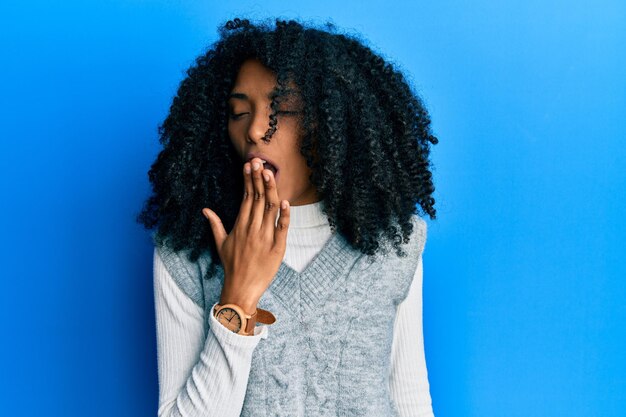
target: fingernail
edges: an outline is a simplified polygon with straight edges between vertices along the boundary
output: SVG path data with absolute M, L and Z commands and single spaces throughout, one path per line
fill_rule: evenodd
M 264 172 L 263 175 L 264 178 L 266 182 L 269 182 L 269 176 L 268 174 Z
M 208 209 L 203 209 L 202 212 L 204 216 L 208 219 L 209 219 L 209 213 Z
M 258 162 L 254 162 L 253 164 L 253 168 L 255 171 L 259 169 L 260 165 Z
M 251 172 L 250 166 L 251 165 L 247 164 L 244 169 L 245 169 L 245 173 L 248 174 Z

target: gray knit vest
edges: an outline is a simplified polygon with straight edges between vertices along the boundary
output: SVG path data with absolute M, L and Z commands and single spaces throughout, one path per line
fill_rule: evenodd
M 408 256 L 399 258 L 392 249 L 384 256 L 377 254 L 370 257 L 353 248 L 339 232 L 333 233 L 321 250 L 300 274 L 283 262 L 274 278 L 257 305 L 272 312 L 277 321 L 269 326 L 268 338 L 261 340 L 253 352 L 251 369 L 241 416 L 249 417 L 290 416 L 350 416 L 397 417 L 398 413 L 389 393 L 390 363 L 394 324 L 398 306 L 406 297 L 426 241 L 426 221 L 413 214 L 413 232 L 408 244 L 401 246 Z M 224 277 L 223 268 L 218 266 L 213 276 L 207 275 L 211 255 L 204 255 L 194 263 L 189 262 L 184 251 L 176 253 L 159 246 L 159 253 L 166 267 L 182 290 L 203 309 L 207 320 L 212 305 L 219 301 Z

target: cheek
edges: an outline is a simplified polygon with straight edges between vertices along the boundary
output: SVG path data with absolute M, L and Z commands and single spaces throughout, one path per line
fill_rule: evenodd
M 231 139 L 231 141 L 236 138 L 236 130 L 234 126 L 230 123 L 228 123 L 227 131 L 228 131 L 229 136 Z
M 301 187 L 308 185 L 309 181 L 309 176 L 311 172 L 307 165 L 305 160 L 301 159 L 298 164 L 295 168 L 295 172 L 293 173 L 294 183 Z
M 244 145 L 242 139 L 239 139 L 242 137 L 237 128 L 233 127 L 229 125 L 228 128 L 228 135 L 231 143 L 235 149 L 239 152 L 243 149 Z

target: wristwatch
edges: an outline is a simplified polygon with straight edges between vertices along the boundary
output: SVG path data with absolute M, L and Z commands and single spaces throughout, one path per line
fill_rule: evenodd
M 242 335 L 253 335 L 256 322 L 267 324 L 273 324 L 276 320 L 275 316 L 267 310 L 259 308 L 251 315 L 247 314 L 241 307 L 236 304 L 229 303 L 224 305 L 216 304 L 214 310 L 214 316 L 221 324 L 235 333 Z

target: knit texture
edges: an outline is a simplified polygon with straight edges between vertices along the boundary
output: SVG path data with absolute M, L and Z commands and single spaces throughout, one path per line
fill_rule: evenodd
M 389 392 L 390 359 L 395 315 L 398 305 L 406 296 L 426 240 L 426 222 L 414 215 L 413 220 L 414 229 L 409 243 L 403 247 L 409 256 L 400 258 L 392 251 L 385 256 L 367 257 L 351 247 L 341 234 L 334 233 L 305 269 L 299 273 L 283 262 L 270 286 L 259 301 L 259 307 L 272 311 L 278 320 L 271 327 L 271 337 L 261 340 L 253 353 L 252 364 L 241 416 L 398 416 Z M 212 305 L 219 300 L 224 277 L 222 268 L 218 267 L 215 276 L 207 276 L 209 261 L 208 254 L 194 263 L 188 261 L 184 252 L 176 253 L 159 246 L 159 254 L 174 280 L 193 301 L 204 309 L 206 317 L 210 317 Z

